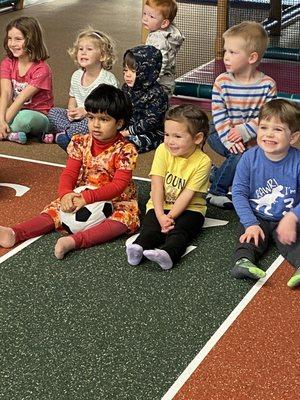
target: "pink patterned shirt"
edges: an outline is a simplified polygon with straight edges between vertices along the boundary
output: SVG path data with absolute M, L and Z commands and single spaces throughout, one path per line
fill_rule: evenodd
M 48 64 L 44 61 L 34 62 L 23 77 L 19 75 L 18 64 L 18 60 L 6 57 L 1 63 L 0 68 L 0 79 L 8 79 L 11 81 L 13 90 L 13 100 L 28 86 L 30 85 L 40 89 L 34 96 L 26 101 L 21 109 L 27 109 L 41 112 L 47 114 L 51 107 L 53 107 L 52 78 L 52 73 Z

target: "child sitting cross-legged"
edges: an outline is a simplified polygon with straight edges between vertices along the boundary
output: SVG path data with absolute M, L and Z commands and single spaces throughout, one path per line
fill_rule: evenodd
M 205 113 L 196 106 L 184 104 L 168 110 L 165 121 L 165 132 L 164 143 L 159 146 L 155 154 L 150 174 L 151 178 L 151 195 L 147 205 L 147 212 L 143 222 L 140 234 L 135 241 L 126 248 L 128 263 L 132 265 L 138 265 L 144 256 L 157 264 L 164 270 L 169 270 L 177 262 L 184 253 L 190 241 L 200 233 L 204 222 L 206 210 L 206 202 L 205 197 L 208 189 L 211 164 L 210 159 L 202 150 L 208 130 L 208 119 Z
M 50 68 L 46 61 L 49 57 L 43 36 L 43 31 L 39 21 L 32 17 L 21 16 L 9 22 L 6 28 L 6 34 L 4 40 L 4 45 L 7 55 L 1 63 L 0 68 L 0 81 L 1 85 L 0 108 L 0 140 L 6 139 L 10 141 L 22 144 L 26 143 L 29 137 L 34 137 L 48 144 L 50 124 L 49 120 L 47 116 L 50 109 L 53 105 L 52 78 L 52 73 Z
M 136 146 L 139 153 L 141 153 L 156 149 L 163 139 L 163 124 L 165 113 L 168 107 L 168 98 L 162 87 L 157 81 L 162 63 L 162 56 L 160 51 L 152 46 L 141 45 L 126 51 L 123 59 L 124 83 L 122 90 L 130 97 L 133 108 L 133 113 L 128 126 L 120 133 Z
M 88 133 L 88 121 L 86 117 L 87 113 L 84 107 L 84 102 L 88 95 L 99 85 L 104 83 L 118 87 L 118 82 L 111 70 L 115 61 L 116 57 L 115 45 L 113 39 L 105 33 L 95 29 L 90 26 L 79 33 L 72 47 L 68 52 L 71 57 L 79 68 L 72 75 L 71 80 L 68 105 L 67 109 L 56 107 L 52 108 L 49 113 L 49 118 L 52 128 L 52 142 L 55 135 L 55 141 L 60 147 L 66 151 L 69 143 L 73 135 L 78 134 L 84 134 Z
M 211 127 L 211 133 L 207 140 L 211 148 L 225 158 L 220 167 L 214 167 L 211 177 L 211 185 L 207 200 L 212 205 L 227 209 L 233 209 L 233 203 L 227 195 L 232 184 L 236 166 L 245 150 L 250 147 L 256 139 L 257 119 L 260 107 L 266 102 L 276 97 L 276 85 L 274 80 L 257 69 L 268 45 L 268 35 L 262 25 L 253 21 L 245 21 L 228 29 L 224 34 L 224 62 L 227 72 L 220 75 L 216 78 L 213 88 L 212 99 L 212 109 L 213 123 Z
M 291 102 L 281 99 L 275 99 L 262 106 L 259 115 L 259 122 L 257 136 L 257 146 L 247 151 L 238 163 L 234 180 L 232 193 L 234 206 L 240 219 L 239 237 L 234 256 L 235 264 L 232 270 L 233 277 L 258 279 L 265 276 L 265 272 L 258 267 L 256 263 L 269 247 L 269 242 L 273 240 L 282 256 L 297 269 L 294 275 L 287 283 L 289 287 L 300 286 L 300 150 L 293 146 L 300 137 L 300 107 Z
M 119 132 L 128 121 L 131 113 L 131 105 L 129 100 L 121 90 L 110 85 L 101 84 L 89 94 L 84 104 L 87 114 L 89 133 L 84 135 L 74 135 L 68 147 L 68 161 L 59 181 L 59 193 L 60 197 L 44 208 L 41 214 L 28 221 L 16 225 L 11 228 L 5 227 L 0 227 L 0 246 L 9 248 L 20 242 L 49 232 L 62 227 L 59 210 L 69 213 L 77 211 L 86 205 L 100 201 L 111 201 L 113 206 L 113 213 L 101 223 L 68 236 L 61 237 L 57 242 L 55 248 L 55 256 L 60 260 L 71 250 L 93 246 L 108 241 L 125 233 L 133 233 L 139 226 L 139 213 L 135 188 L 132 178 L 132 172 L 136 164 L 137 154 L 135 147 L 126 141 Z M 93 190 L 87 190 L 77 194 L 74 189 L 82 186 L 90 186 L 97 187 Z

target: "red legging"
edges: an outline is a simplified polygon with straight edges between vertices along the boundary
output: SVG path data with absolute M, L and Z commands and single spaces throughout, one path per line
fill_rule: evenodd
M 121 235 L 127 231 L 127 227 L 120 222 L 108 219 L 105 220 L 105 221 L 88 229 L 71 235 L 75 242 L 75 248 L 85 248 L 106 242 Z M 43 213 L 29 220 L 11 227 L 15 233 L 16 244 L 22 241 L 48 233 L 55 229 L 54 221 L 47 213 Z

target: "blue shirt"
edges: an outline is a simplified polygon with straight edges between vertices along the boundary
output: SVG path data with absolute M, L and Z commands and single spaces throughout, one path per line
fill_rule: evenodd
M 232 189 L 232 196 L 235 209 L 241 221 L 245 228 L 249 226 L 258 224 L 257 216 L 263 219 L 274 221 L 279 221 L 287 212 L 293 211 L 297 216 L 300 222 L 300 150 L 291 146 L 286 157 L 278 161 L 273 161 L 267 158 L 262 149 L 257 146 L 244 153 L 237 166 Z

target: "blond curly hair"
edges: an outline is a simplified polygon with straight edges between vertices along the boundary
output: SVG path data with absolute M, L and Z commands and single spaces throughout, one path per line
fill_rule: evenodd
M 77 55 L 79 47 L 80 40 L 84 38 L 88 38 L 92 40 L 99 48 L 101 55 L 101 59 L 102 67 L 106 70 L 110 70 L 115 62 L 116 60 L 116 46 L 114 40 L 107 34 L 101 31 L 97 30 L 90 26 L 80 31 L 72 47 L 68 49 L 68 53 L 77 65 L 78 65 L 77 59 Z

